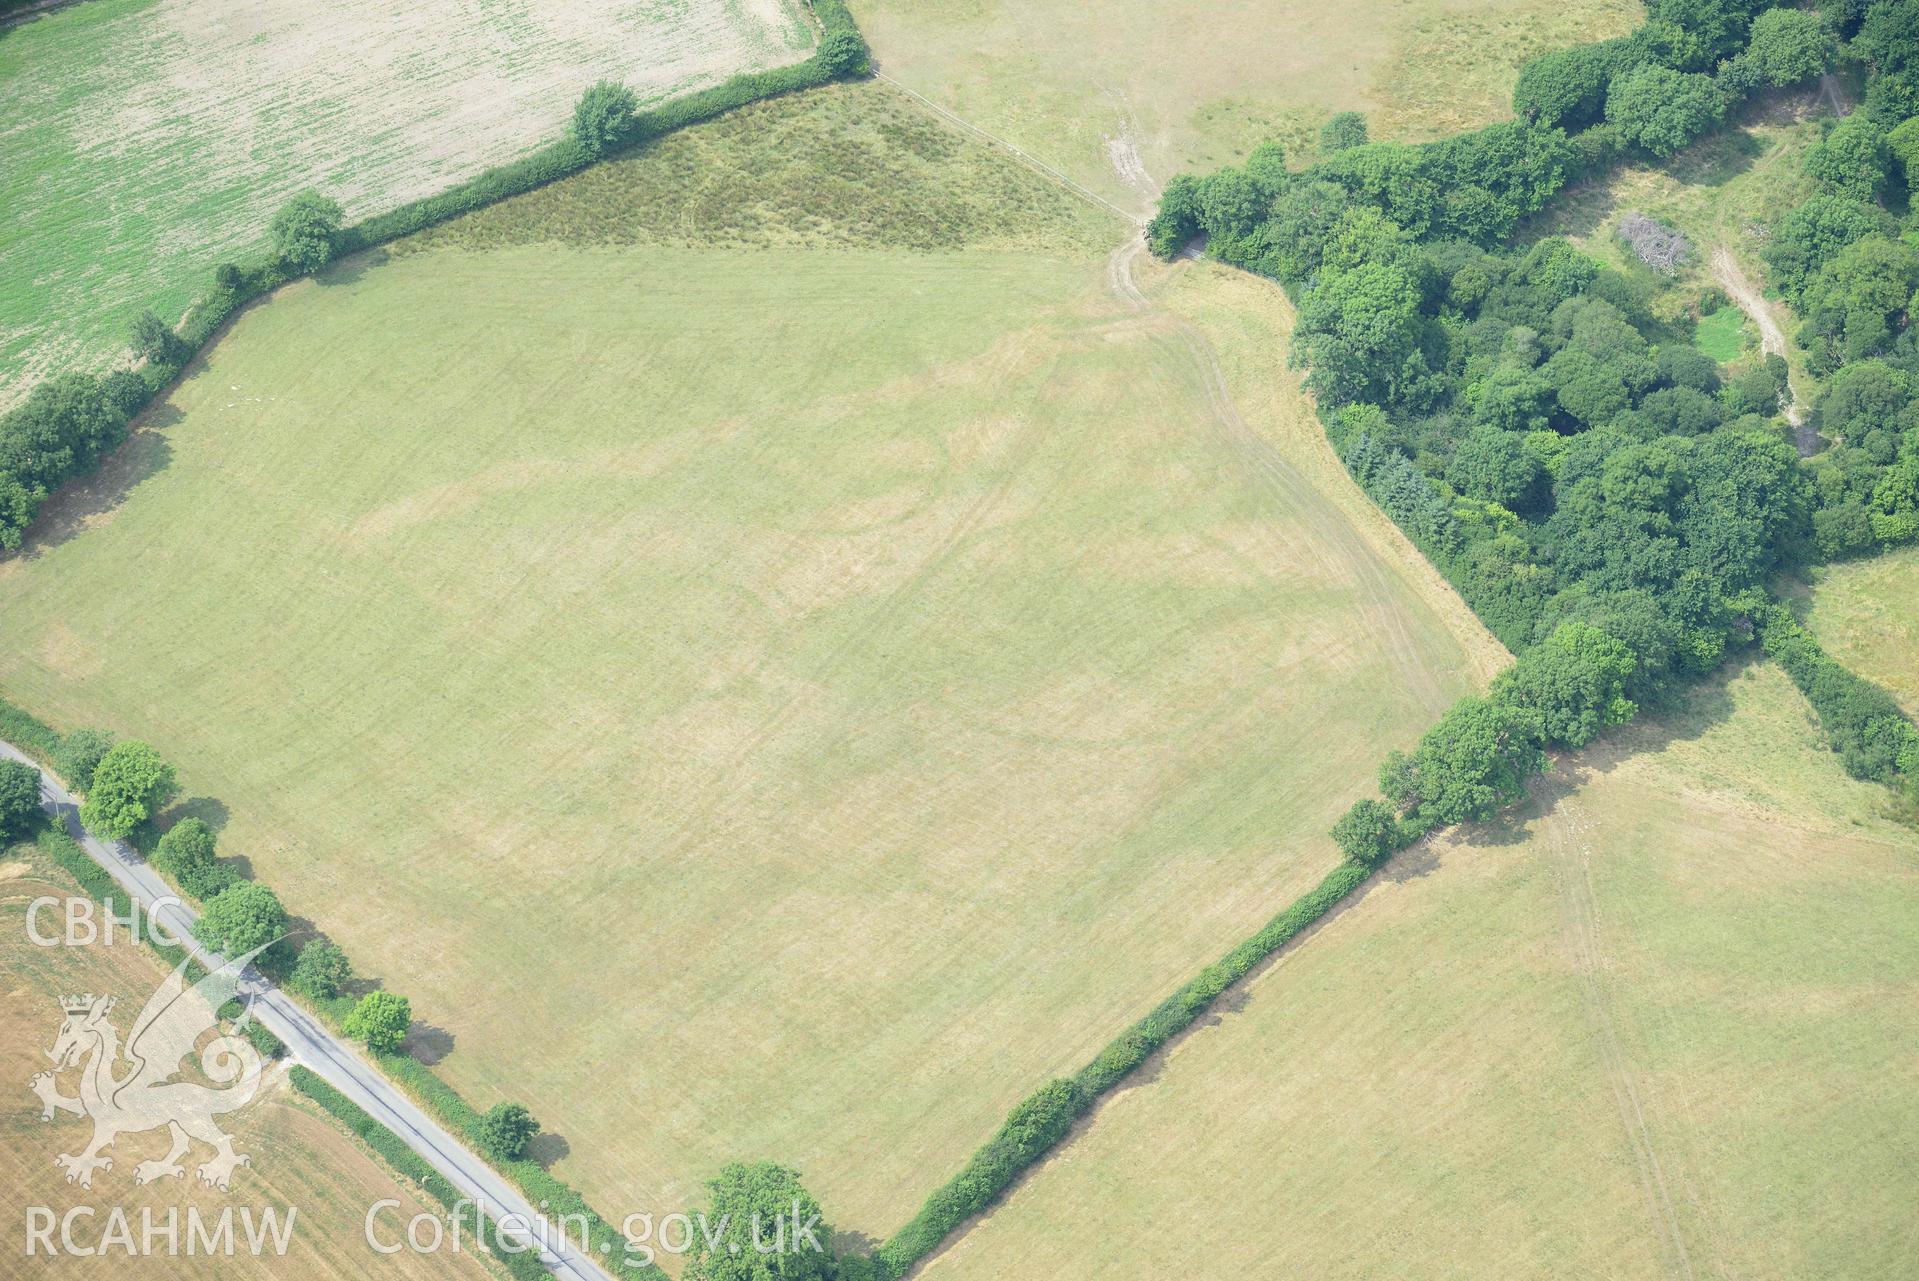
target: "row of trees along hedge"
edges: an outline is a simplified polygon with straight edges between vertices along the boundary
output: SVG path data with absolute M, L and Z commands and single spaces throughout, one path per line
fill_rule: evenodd
M 1811 642 L 1763 592 L 1774 571 L 1813 556 L 1814 485 L 1778 425 L 1786 368 L 1776 359 L 1724 381 L 1717 364 L 1653 320 L 1649 285 L 1608 270 L 1561 240 L 1500 247 L 1568 182 L 1632 153 L 1663 159 L 1716 126 L 1753 89 L 1812 81 L 1832 65 L 1847 17 L 1709 0 L 1653 0 L 1646 25 L 1628 37 L 1536 59 L 1520 75 L 1515 120 L 1425 146 L 1367 142 L 1364 122 L 1346 112 L 1327 124 L 1317 165 L 1295 174 L 1278 146 L 1259 147 L 1242 167 L 1170 181 L 1146 238 L 1162 258 L 1203 234 L 1213 257 L 1280 280 L 1300 303 L 1294 362 L 1305 366 L 1332 443 L 1360 482 L 1441 569 L 1519 658 L 1484 697 L 1463 699 L 1409 752 L 1392 754 L 1381 771 L 1382 797 L 1358 802 L 1333 830 L 1346 859 L 1321 885 L 1119 1037 L 1075 1077 L 1050 1082 L 1020 1104 L 999 1131 L 874 1257 L 879 1274 L 898 1277 L 1056 1145 L 1090 1106 L 1259 962 L 1349 894 L 1391 853 L 1443 825 L 1483 818 L 1520 797 L 1553 748 L 1577 748 L 1716 665 L 1760 624 L 1770 650 Z M 1886 695 L 1828 660 L 1781 657 L 1811 698 L 1848 769 L 1890 782 L 1913 776 L 1912 727 Z
M 1208 1010 L 1220 995 L 1315 922 L 1368 877 L 1370 868 L 1346 861 L 1262 928 L 1119 1035 L 1074 1076 L 1049 1082 L 1016 1106 L 997 1134 L 975 1153 L 961 1171 L 929 1197 L 915 1217 L 880 1248 L 873 1259 L 879 1275 L 896 1278 L 929 1253 L 959 1224 L 988 1207 L 1020 1174 L 1057 1145 L 1092 1104 Z
M 1658 699 L 1674 680 L 1707 671 L 1750 635 L 1751 619 L 1732 606 L 1783 567 L 1819 557 L 1826 534 L 1819 469 L 1802 467 L 1777 424 L 1784 362 L 1768 362 L 1724 383 L 1714 362 L 1652 319 L 1650 285 L 1603 268 L 1561 240 L 1517 250 L 1486 247 L 1583 167 L 1648 132 L 1628 83 L 1640 75 L 1700 76 L 1728 104 L 1753 80 L 1741 67 L 1804 80 L 1827 66 L 1840 34 L 1828 15 L 1752 13 L 1740 5 L 1653 4 L 1648 26 L 1622 40 L 1544 58 L 1520 77 L 1520 120 L 1426 147 L 1371 143 L 1342 149 L 1300 174 L 1265 147 L 1241 169 L 1173 183 L 1148 236 L 1162 254 L 1203 232 L 1213 255 L 1283 281 L 1301 305 L 1293 359 L 1306 367 L 1332 442 L 1355 476 L 1459 588 L 1494 632 L 1521 656 L 1577 622 L 1624 645 L 1630 657 L 1623 704 Z M 1414 834 L 1449 818 L 1451 788 L 1434 752 L 1467 731 L 1512 743 L 1459 776 L 1471 797 L 1512 791 L 1505 781 L 1535 746 L 1574 744 L 1566 735 L 1534 731 L 1528 713 L 1497 695 L 1438 728 L 1418 786 L 1401 774 L 1386 791 Z M 1895 463 L 1919 447 L 1902 414 L 1885 414 L 1890 381 L 1877 366 L 1830 391 L 1834 413 L 1867 414 L 1882 433 L 1875 446 Z M 1900 301 L 1870 315 L 1890 351 L 1908 350 L 1910 285 L 1899 275 L 1887 289 L 1854 293 L 1854 311 L 1904 289 Z M 1875 486 L 1869 514 L 1888 532 L 1919 520 L 1919 499 L 1899 474 Z M 1838 254 L 1817 267 L 1858 285 Z M 1569 138 L 1558 121 L 1583 122 L 1606 117 Z
M 116 742 L 103 731 L 81 730 L 62 736 L 21 710 L 0 701 L 0 724 L 61 773 L 72 789 L 85 793 L 82 822 L 100 834 L 132 839 L 184 895 L 201 903 L 195 936 L 208 947 L 230 956 L 272 943 L 255 961 L 275 982 L 298 993 L 348 1035 L 365 1042 L 372 1057 L 437 1119 L 482 1152 L 552 1218 L 564 1215 L 585 1223 L 592 1246 L 619 1250 L 622 1238 L 574 1190 L 527 1156 L 528 1143 L 541 1127 L 521 1104 L 501 1103 L 482 1114 L 421 1063 L 400 1051 L 413 1016 L 405 997 L 377 989 L 356 998 L 344 992 L 355 972 L 345 954 L 330 940 L 313 938 L 296 950 L 283 940 L 288 916 L 270 887 L 241 877 L 219 857 L 215 832 L 198 817 L 183 817 L 161 835 L 151 820 L 175 793 L 173 772 L 148 745 L 134 740 Z M 62 831 L 49 828 L 42 838 L 50 853 L 92 894 L 123 915 L 132 905 L 107 874 Z M 261 1025 L 249 1022 L 245 1032 L 264 1055 L 283 1054 L 285 1046 Z M 9 771 L 0 770 L 0 827 L 6 822 Z M 155 944 L 176 964 L 185 953 Z M 38 775 L 29 771 L 36 811 L 38 807 Z M 662 1276 L 651 1268 L 636 1275 Z
M 125 439 L 131 418 L 178 378 L 187 364 L 241 306 L 345 253 L 367 249 L 571 175 L 604 158 L 754 101 L 868 74 L 868 49 L 842 0 L 813 0 L 822 40 L 812 57 L 790 66 L 734 76 L 721 84 L 638 111 L 631 92 L 607 83 L 587 89 L 567 136 L 442 192 L 346 226 L 339 205 L 315 192 L 297 194 L 271 221 L 269 253 L 249 262 L 217 266 L 210 288 L 193 304 L 177 333 L 151 311 L 136 319 L 130 338 L 141 367 L 100 376 L 79 372 L 61 374 L 38 385 L 21 405 L 0 417 L 0 550 L 15 550 L 42 503 L 64 481 L 93 470 L 103 455 Z
M 608 83 L 587 89 L 567 137 L 430 197 L 346 226 L 339 205 L 315 192 L 300 193 L 276 214 L 269 228 L 271 252 L 251 262 L 217 266 L 210 289 L 192 306 L 177 333 L 149 311 L 136 321 L 130 340 L 141 366 L 103 376 L 67 373 L 38 385 L 22 405 L 0 417 L 0 549 L 16 550 L 42 502 L 65 480 L 89 471 L 126 436 L 130 419 L 173 382 L 239 307 L 345 253 L 366 249 L 568 176 L 606 157 L 754 101 L 868 73 L 868 49 L 842 0 L 813 0 L 823 37 L 814 57 L 792 66 L 748 74 L 642 111 L 629 90 Z M 146 838 L 156 864 L 188 895 L 204 902 L 199 936 L 212 947 L 236 953 L 285 929 L 285 913 L 269 888 L 240 879 L 216 854 L 214 834 L 199 819 L 184 819 L 156 842 L 148 821 L 171 793 L 171 773 L 144 744 L 118 744 L 92 730 L 62 738 L 19 710 L 0 704 L 0 726 L 8 738 L 58 764 L 94 810 L 88 824 L 107 835 Z M 298 952 L 275 946 L 259 959 L 270 974 L 305 995 L 368 1044 L 389 1074 L 400 1078 L 439 1118 L 485 1151 L 550 1213 L 585 1215 L 595 1243 L 617 1248 L 617 1235 L 573 1190 L 523 1155 L 533 1122 L 517 1104 L 480 1114 L 418 1062 L 396 1052 L 412 1013 L 404 998 L 378 991 L 354 1001 L 339 992 L 353 968 L 333 943 L 316 939 Z M 96 769 L 116 752 L 127 761 L 109 766 L 107 787 L 94 787 Z M 284 1048 L 256 1024 L 248 1032 L 269 1054 Z M 98 869 L 75 846 L 70 870 Z

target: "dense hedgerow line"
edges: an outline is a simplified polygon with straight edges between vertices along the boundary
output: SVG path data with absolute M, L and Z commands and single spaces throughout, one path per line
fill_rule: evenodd
M 1350 855 L 1370 859 L 1438 825 L 1482 818 L 1520 796 L 1550 747 L 1574 748 L 1750 642 L 1774 571 L 1919 536 L 1919 350 L 1907 322 L 1919 276 L 1919 249 L 1896 241 L 1897 219 L 1883 205 L 1909 177 L 1896 144 L 1919 127 L 1882 118 L 1870 106 L 1909 110 L 1886 78 L 1919 80 L 1919 55 L 1886 34 L 1919 16 L 1919 0 L 1806 12 L 1742 0 L 1654 0 L 1648 23 L 1630 36 L 1535 59 L 1519 77 L 1513 121 L 1423 147 L 1371 142 L 1347 126 L 1318 165 L 1296 175 L 1267 147 L 1241 168 L 1172 182 L 1148 238 L 1162 254 L 1203 232 L 1213 256 L 1278 279 L 1300 303 L 1293 361 L 1305 367 L 1331 442 L 1349 469 L 1520 659 L 1485 699 L 1467 699 L 1381 774 L 1386 802 L 1361 802 L 1336 833 Z M 1755 87 L 1807 82 L 1827 70 L 1845 37 L 1876 74 L 1865 111 L 1832 129 L 1807 162 L 1823 195 L 1783 221 L 1766 254 L 1787 293 L 1804 307 L 1815 369 L 1838 374 L 1818 405 L 1824 425 L 1848 439 L 1828 456 L 1801 466 L 1778 421 L 1786 368 L 1776 357 L 1723 381 L 1716 364 L 1654 320 L 1651 288 L 1550 239 L 1521 252 L 1498 245 L 1567 182 L 1630 154 L 1665 159 L 1716 125 Z M 1820 713 L 1850 770 L 1865 769 L 1850 711 L 1870 701 L 1882 723 L 1891 699 L 1851 676 L 1843 714 Z M 1879 751 L 1867 775 L 1895 785 L 1912 777 L 1899 751 Z M 1836 665 L 1821 656 L 1819 681 L 1800 684 L 1831 693 Z
M 129 919 L 137 912 L 137 905 L 120 888 L 110 875 L 85 853 L 66 831 L 50 823 L 39 833 L 39 847 L 77 882 L 86 893 L 104 906 L 114 918 Z M 256 1022 L 249 1021 L 243 1031 L 250 1043 L 266 1058 L 277 1057 L 285 1052 L 284 1043 L 273 1033 Z M 177 966 L 185 956 L 184 948 L 160 942 L 151 931 L 142 929 L 139 936 L 170 964 Z M 188 964 L 188 981 L 195 981 L 204 974 L 204 968 L 196 962 Z M 231 1017 L 239 1013 L 235 1003 L 221 1011 Z
M 478 1111 L 430 1069 L 389 1045 L 369 1044 L 369 1054 L 442 1124 L 484 1154 L 554 1221 L 563 1215 L 585 1223 L 592 1247 L 617 1257 L 623 1239 L 575 1190 L 521 1153 L 501 1153 L 488 1124 L 488 1115 Z M 257 883 L 236 877 L 230 864 L 215 862 L 212 835 L 197 820 L 184 819 L 157 840 L 150 822 L 144 820 L 133 836 L 148 851 L 151 863 L 172 879 L 185 897 L 200 901 L 203 914 L 199 931 L 203 942 L 227 952 L 251 949 L 208 934 L 206 921 L 236 896 L 272 895 Z M 281 987 L 298 993 L 335 1028 L 347 1023 L 358 1002 L 336 990 L 316 991 L 303 978 L 300 962 L 317 947 L 332 948 L 332 944 L 316 939 L 297 954 L 277 943 L 258 957 L 259 968 Z M 41 847 L 90 894 L 123 917 L 135 907 L 116 882 L 63 831 L 51 825 L 40 836 Z M 64 743 L 55 732 L 27 714 L 0 701 L 0 724 L 25 728 L 50 762 L 62 759 Z M 285 1046 L 266 1028 L 249 1022 L 246 1034 L 267 1057 L 283 1054 Z M 268 938 L 284 929 L 285 917 L 274 899 L 260 928 Z M 182 866 L 181 834 L 206 846 Z M 184 950 L 152 941 L 152 946 L 174 965 L 184 957 Z M 100 784 L 101 772 L 87 779 L 69 780 L 82 787 Z M 100 772 L 112 768 L 103 758 L 94 763 Z M 149 810 L 158 804 L 158 791 L 149 800 Z M 659 1275 L 650 1269 L 639 1275 Z
M 867 74 L 867 48 L 842 0 L 812 0 L 823 38 L 814 56 L 794 66 L 747 74 L 646 111 L 624 110 L 610 131 L 584 140 L 579 132 L 430 197 L 340 228 L 335 205 L 311 194 L 297 198 L 275 221 L 276 252 L 254 262 L 218 266 L 211 289 L 195 303 L 176 332 L 149 314 L 136 324 L 134 338 L 142 366 L 105 375 L 65 373 L 38 385 L 23 404 L 0 418 L 0 549 L 16 549 L 42 503 L 61 483 L 89 471 L 126 437 L 131 418 L 166 389 L 239 308 L 344 253 L 369 248 L 568 176 L 612 155 L 754 101 Z M 53 766 L 77 744 L 86 777 L 67 779 L 94 804 L 114 783 L 95 786 L 96 777 L 137 775 L 111 834 L 133 838 L 189 896 L 203 900 L 202 938 L 223 951 L 244 951 L 242 935 L 278 933 L 286 918 L 274 894 L 215 859 L 211 830 L 185 819 L 161 839 L 149 820 L 171 787 L 171 772 L 140 743 L 108 751 L 109 737 L 85 731 L 64 738 L 30 715 L 0 700 L 0 734 Z M 502 1152 L 490 1121 L 417 1060 L 394 1052 L 411 1012 L 406 1002 L 381 992 L 383 1020 L 362 1026 L 376 1059 L 442 1121 L 484 1153 L 551 1216 L 577 1216 L 587 1222 L 592 1244 L 618 1250 L 619 1237 L 576 1191 L 518 1152 Z M 318 939 L 296 958 L 280 946 L 260 958 L 271 977 L 291 984 L 341 1024 L 360 1011 L 333 984 L 352 970 L 331 943 Z M 375 1145 L 397 1167 L 446 1201 L 446 1186 L 419 1157 L 316 1077 L 296 1068 L 296 1082 Z M 42 838 L 51 855 L 97 897 L 123 911 L 128 906 L 111 879 L 62 832 L 50 831 Z M 530 1255 L 500 1254 L 517 1277 L 546 1274 Z M 254 1023 L 247 1033 L 267 1054 L 279 1054 L 285 1047 Z M 323 965 L 300 967 L 310 953 L 326 957 Z
M 1903 778 L 1919 777 L 1919 733 L 1895 699 L 1883 688 L 1860 677 L 1825 654 L 1816 640 L 1784 606 L 1769 601 L 1755 603 L 1751 612 L 1765 653 L 1778 661 L 1814 708 L 1826 737 L 1849 774 L 1859 779 L 1895 785 Z
M 1328 912 L 1369 877 L 1371 869 L 1346 861 L 1262 928 L 1118 1036 L 1073 1077 L 1051 1081 L 1016 1106 L 998 1133 L 976 1152 L 961 1171 L 929 1197 L 915 1217 L 883 1245 L 874 1258 L 886 1277 L 898 1277 L 932 1251 L 955 1227 L 992 1204 L 1018 1176 L 1058 1145 L 1081 1115 L 1179 1033 L 1193 1024 L 1225 991 Z

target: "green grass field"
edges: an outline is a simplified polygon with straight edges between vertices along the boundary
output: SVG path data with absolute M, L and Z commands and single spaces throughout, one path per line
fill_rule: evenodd
M 1805 622 L 1832 656 L 1855 671 L 1887 687 L 1911 714 L 1919 715 L 1919 615 L 1913 604 L 1919 597 L 1919 548 L 1907 547 L 1868 559 L 1820 569 L 1806 600 Z
M 1881 820 L 1882 790 L 1850 781 L 1817 742 L 1807 707 L 1777 668 L 1753 667 L 1700 691 L 1682 715 L 1632 728 L 1575 761 L 1515 823 L 1405 854 L 1354 902 L 1253 981 L 1243 997 L 1175 1046 L 924 1274 L 931 1278 L 1207 1276 L 1708 1277 L 1890 1281 L 1908 1275 L 1919 1237 L 1910 1209 L 1919 1188 L 1919 835 Z
M 1510 89 L 1522 62 L 1540 52 L 1624 33 L 1644 17 L 1638 0 L 1419 0 L 1332 5 L 1287 0 L 1163 3 L 1135 0 L 1093 5 L 1064 0 L 1014 4 L 982 0 L 934 5 L 908 0 L 869 0 L 857 8 L 882 72 L 1030 152 L 1127 208 L 1149 209 L 1156 187 L 1177 172 L 1236 163 L 1260 143 L 1279 140 L 1300 163 L 1310 160 L 1319 127 L 1335 110 L 1365 110 L 1375 137 L 1424 140 L 1510 116 Z
M 53 1044 L 63 1017 L 58 998 L 80 992 L 115 996 L 119 1003 L 111 1018 L 123 1036 L 170 969 L 155 952 L 119 933 L 113 945 L 38 947 L 27 935 L 27 905 L 43 895 L 64 899 L 81 891 L 36 845 L 28 844 L 0 852 L 0 1072 L 11 1095 L 0 1111 L 0 1173 L 13 1219 L 5 1274 L 20 1281 L 116 1279 L 143 1281 L 357 1281 L 374 1276 L 391 1281 L 483 1281 L 497 1273 L 473 1253 L 375 1255 L 364 1243 L 364 1215 L 377 1200 L 396 1199 L 400 1208 L 382 1212 L 381 1226 L 401 1225 L 432 1203 L 395 1177 L 377 1155 L 289 1089 L 282 1075 L 270 1068 L 252 1102 L 222 1121 L 252 1164 L 237 1171 L 227 1194 L 196 1182 L 190 1164 L 185 1178 L 136 1186 L 135 1163 L 164 1156 L 169 1143 L 164 1131 L 124 1135 L 110 1148 L 114 1167 L 96 1174 L 90 1191 L 67 1185 L 52 1156 L 81 1150 L 90 1131 L 87 1121 L 63 1113 L 45 1124 L 27 1082 L 50 1065 L 43 1052 Z M 84 1248 L 99 1242 L 111 1207 L 123 1208 L 139 1242 L 145 1210 L 161 1225 L 170 1211 L 180 1215 L 179 1251 L 169 1256 L 164 1236 L 156 1236 L 154 1255 L 130 1259 L 116 1247 L 97 1257 L 25 1257 L 25 1206 L 44 1206 L 58 1214 L 83 1205 L 97 1210 L 94 1219 L 75 1219 L 75 1241 Z M 254 1257 L 242 1247 L 230 1256 L 187 1255 L 187 1207 L 213 1221 L 225 1210 L 275 1208 L 284 1220 L 288 1205 L 295 1209 L 285 1257 Z M 59 934 L 58 911 L 37 921 L 41 934 Z M 209 1150 L 195 1145 L 190 1162 L 205 1160 Z M 67 1074 L 61 1084 L 71 1093 L 75 1076 Z
M 724 1159 L 769 1157 L 798 1166 L 840 1229 L 883 1236 L 1040 1080 L 1074 1064 L 1322 873 L 1335 855 L 1325 832 L 1392 744 L 1406 743 L 1503 656 L 1340 471 L 1279 359 L 1290 317 L 1278 292 L 1207 264 L 1149 269 L 1143 310 L 1112 289 L 1107 252 L 1130 232 L 972 143 L 926 142 L 917 108 L 872 85 L 790 100 L 755 118 L 788 146 L 708 150 L 700 132 L 594 177 L 661 218 L 619 232 L 621 202 L 589 184 L 553 188 L 382 260 L 350 263 L 246 313 L 90 487 L 69 493 L 27 556 L 0 566 L 0 689 L 56 722 L 141 733 L 179 763 L 187 792 L 228 806 L 224 845 L 414 1006 L 449 1078 L 478 1105 L 520 1098 L 571 1147 L 556 1169 L 610 1215 L 682 1208 Z M 739 223 L 704 247 L 700 210 L 775 197 L 790 184 L 825 216 L 771 254 Z M 1023 208 L 1016 234 L 970 196 L 983 184 Z M 936 251 L 906 247 L 926 225 L 966 229 Z
M 1750 323 L 1738 307 L 1727 304 L 1699 318 L 1694 334 L 1695 344 L 1700 350 L 1722 364 L 1734 362 L 1742 357 L 1751 346 Z
M 354 219 L 433 192 L 559 135 L 581 90 L 603 76 L 626 80 L 648 101 L 716 82 L 737 71 L 805 57 L 814 40 L 797 4 L 784 0 L 688 0 L 665 7 L 624 0 L 488 0 L 474 5 L 404 8 L 363 0 L 315 6 L 282 0 L 238 4 L 209 0 L 91 0 L 0 30 L 0 84 L 10 105 L 0 144 L 0 407 L 17 398 L 43 373 L 68 368 L 104 369 L 122 358 L 131 321 L 144 307 L 177 319 L 216 263 L 262 247 L 271 213 L 295 190 L 313 185 L 336 197 Z

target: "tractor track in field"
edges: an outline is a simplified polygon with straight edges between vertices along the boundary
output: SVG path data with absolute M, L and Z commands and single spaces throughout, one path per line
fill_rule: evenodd
M 1639 1183 L 1670 1275 L 1680 1281 L 1692 1281 L 1697 1276 L 1677 1214 L 1675 1188 L 1698 1211 L 1700 1198 L 1677 1153 L 1655 1131 L 1652 1116 L 1658 1106 L 1653 1087 L 1625 1049 L 1607 973 L 1609 964 L 1602 942 L 1591 871 L 1590 825 L 1573 796 L 1561 795 L 1547 824 L 1565 940 L 1577 975 L 1582 1000 L 1603 1075 L 1613 1097 Z
M 1193 325 L 1152 304 L 1134 279 L 1133 267 L 1145 243 L 1135 236 L 1114 250 L 1108 261 L 1108 281 L 1115 294 L 1140 316 L 1151 316 L 1169 328 L 1168 342 L 1180 348 L 1206 388 L 1214 433 L 1312 533 L 1330 563 L 1339 565 L 1358 591 L 1376 637 L 1384 646 L 1405 683 L 1428 703 L 1441 700 L 1436 674 L 1422 661 L 1380 565 L 1346 517 L 1279 450 L 1246 422 L 1230 395 L 1223 366 L 1210 342 Z
M 1265 437 L 1244 420 L 1232 398 L 1224 366 L 1212 344 L 1197 327 L 1151 299 L 1136 279 L 1134 267 L 1145 248 L 1143 219 L 1100 196 L 1043 161 L 881 73 L 876 74 L 945 121 L 1004 150 L 1060 186 L 1123 217 L 1133 230 L 1107 257 L 1107 284 L 1112 293 L 1136 318 L 1159 328 L 1152 339 L 1183 354 L 1207 392 L 1209 428 L 1228 449 L 1257 475 L 1282 506 L 1301 521 L 1327 562 L 1354 588 L 1372 625 L 1372 637 L 1383 644 L 1402 681 L 1428 703 L 1442 701 L 1437 675 L 1421 655 L 1401 613 L 1380 556 L 1344 512 Z M 1108 141 L 1109 156 L 1122 180 L 1149 206 L 1159 191 L 1143 164 L 1130 131 Z M 986 1217 L 978 1214 L 957 1226 L 931 1254 L 917 1263 L 906 1275 L 917 1278 Z
M 929 99 L 881 70 L 874 75 L 951 125 L 1005 151 L 1043 177 L 1126 220 L 1134 230 L 1108 255 L 1108 284 L 1114 295 L 1139 317 L 1165 325 L 1169 341 L 1182 350 L 1206 389 L 1214 432 L 1312 532 L 1331 564 L 1337 565 L 1359 593 L 1374 632 L 1407 685 L 1427 702 L 1439 701 L 1438 677 L 1421 658 L 1394 598 L 1384 567 L 1349 519 L 1277 447 L 1247 424 L 1231 398 L 1223 365 L 1211 344 L 1197 328 L 1150 300 L 1134 277 L 1134 265 L 1143 249 L 1144 218 L 1103 197 L 1030 152 Z M 1149 206 L 1159 192 L 1128 133 L 1109 141 L 1109 156 L 1122 179 Z

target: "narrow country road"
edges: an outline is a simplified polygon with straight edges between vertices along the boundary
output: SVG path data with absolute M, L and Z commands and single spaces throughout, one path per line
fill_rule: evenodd
M 378 1069 L 257 972 L 249 976 L 253 1018 L 286 1043 L 290 1056 L 323 1078 L 392 1131 L 493 1220 L 514 1213 L 530 1224 L 540 1222 L 540 1214 L 517 1189 L 416 1105 Z M 79 820 L 77 802 L 56 777 L 40 768 L 42 804 L 86 852 L 152 915 L 166 935 L 179 937 L 198 962 L 215 968 L 222 962 L 190 936 L 197 913 L 182 903 L 140 855 L 123 842 L 103 840 L 86 833 Z M 540 1248 L 539 1259 L 563 1281 L 606 1281 L 613 1275 L 572 1242 L 561 1242 L 553 1233 L 555 1248 Z M 0 756 L 39 766 L 12 744 L 0 740 Z M 528 1240 L 524 1232 L 511 1235 Z

